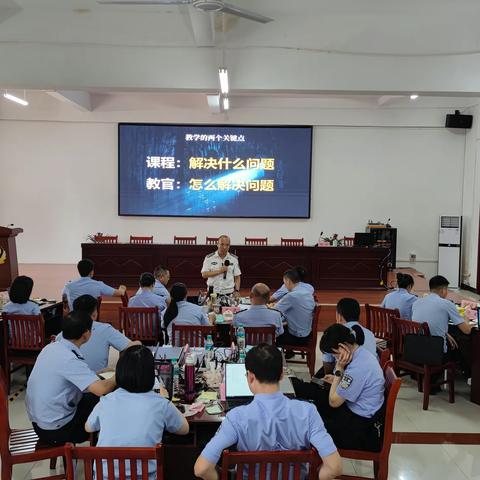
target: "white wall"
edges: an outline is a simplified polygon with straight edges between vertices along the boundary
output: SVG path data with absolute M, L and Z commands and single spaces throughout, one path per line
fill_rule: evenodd
M 440 214 L 461 214 L 465 136 L 452 133 L 441 127 L 434 128 L 318 126 L 314 129 L 312 196 L 312 218 L 308 220 L 177 219 L 117 217 L 117 154 L 116 123 L 96 122 L 91 118 L 89 122 L 9 120 L 0 121 L 0 170 L 2 178 L 0 193 L 0 225 L 14 223 L 25 230 L 18 240 L 19 262 L 24 263 L 74 263 L 80 255 L 80 244 L 88 234 L 98 231 L 119 234 L 121 240 L 127 240 L 129 234 L 153 234 L 157 242 L 170 243 L 174 234 L 197 234 L 201 242 L 206 233 L 213 236 L 227 231 L 235 242 L 243 242 L 243 236 L 268 235 L 271 243 L 278 243 L 281 236 L 303 236 L 308 244 L 315 243 L 320 231 L 350 235 L 363 229 L 368 219 L 385 220 L 390 217 L 399 230 L 398 260 L 408 261 L 409 252 L 415 252 L 420 263 L 416 267 L 429 275 L 436 273 L 438 218 Z M 118 120 L 128 121 L 128 115 Z

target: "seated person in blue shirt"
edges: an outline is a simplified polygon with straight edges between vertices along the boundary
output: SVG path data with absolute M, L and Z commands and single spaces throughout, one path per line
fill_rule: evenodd
M 88 342 L 87 342 L 80 347 L 80 351 L 90 369 L 95 372 L 99 372 L 106 369 L 108 365 L 109 352 L 110 346 L 121 352 L 131 346 L 142 344 L 138 341 L 131 341 L 125 336 L 108 323 L 97 322 L 98 315 L 97 304 L 97 299 L 89 295 L 82 295 L 75 300 L 73 306 L 75 311 L 82 311 L 90 315 L 93 321 L 91 331 L 91 336 Z M 61 332 L 57 337 L 57 342 L 63 338 L 63 335 Z
M 26 398 L 27 413 L 35 431 L 43 443 L 54 445 L 62 445 L 68 442 L 81 443 L 88 439 L 88 435 L 84 428 L 85 422 L 97 402 L 99 397 L 112 391 L 116 386 L 115 377 L 105 380 L 100 380 L 96 374 L 88 366 L 84 359 L 80 350 L 81 346 L 88 341 L 91 335 L 92 321 L 91 317 L 85 312 L 72 312 L 65 317 L 62 323 L 63 338 L 59 341 L 50 343 L 42 350 L 37 359 L 27 383 Z
M 430 335 L 444 337 L 444 351 L 446 359 L 456 360 L 460 361 L 462 370 L 467 378 L 470 377 L 471 365 L 471 339 L 470 334 L 472 328 L 466 319 L 462 318 L 458 312 L 455 304 L 451 301 L 447 299 L 449 282 L 444 276 L 434 276 L 429 280 L 430 294 L 425 297 L 419 299 L 413 304 L 412 313 L 412 320 L 421 323 L 425 322 L 429 324 Z M 435 383 L 436 378 L 432 378 L 432 383 Z M 439 387 L 432 391 L 438 391 Z
M 276 304 L 276 308 L 284 315 L 287 323 L 284 333 L 277 338 L 277 345 L 304 345 L 308 343 L 312 330 L 312 323 L 315 304 L 313 296 L 308 290 L 304 289 L 299 286 L 300 278 L 297 270 L 291 269 L 284 272 L 284 283 L 289 292 Z M 287 351 L 286 358 L 290 358 L 294 355 Z
M 324 480 L 336 478 L 342 471 L 341 459 L 332 439 L 325 429 L 322 419 L 312 404 L 287 398 L 280 390 L 279 383 L 283 374 L 283 362 L 281 353 L 275 346 L 261 344 L 254 347 L 247 353 L 245 363 L 248 385 L 255 398 L 250 404 L 235 408 L 228 412 L 220 428 L 204 449 L 196 462 L 194 470 L 196 476 L 206 480 L 218 479 L 218 475 L 215 468 L 224 449 L 235 446 L 238 451 L 304 450 L 312 447 L 316 448 L 322 460 L 318 478 Z
M 340 324 L 334 324 L 326 329 L 320 341 L 321 352 L 333 354 L 336 360 L 334 374 L 326 375 L 323 379 L 330 388 L 318 388 L 315 396 L 307 397 L 314 401 L 329 433 L 338 448 L 361 450 L 377 451 L 381 449 L 383 439 L 384 411 L 384 376 L 377 358 L 363 347 L 364 337 L 362 328 L 358 325 L 354 325 L 352 329 Z
M 357 300 L 350 298 L 343 298 L 337 303 L 336 312 L 336 323 L 342 324 L 351 329 L 356 325 L 362 329 L 364 336 L 364 340 L 363 347 L 371 353 L 377 358 L 376 345 L 375 337 L 371 331 L 364 327 L 359 323 L 360 313 L 360 306 Z M 323 366 L 323 370 L 316 373 L 315 377 L 320 378 L 327 374 L 333 373 L 336 360 L 333 354 L 329 353 L 322 353 Z
M 91 260 L 83 259 L 77 263 L 77 269 L 80 275 L 79 279 L 70 282 L 66 284 L 62 293 L 62 298 L 68 300 L 70 310 L 73 309 L 73 302 L 80 296 L 86 294 L 91 295 L 96 298 L 103 296 L 121 296 L 125 294 L 126 288 L 124 285 L 120 285 L 117 290 L 107 285 L 103 282 L 95 280 L 92 278 L 94 274 L 94 264 Z
M 186 285 L 182 283 L 175 283 L 172 287 L 170 292 L 171 298 L 171 302 L 164 314 L 163 321 L 168 334 L 169 342 L 173 344 L 172 337 L 172 328 L 173 324 L 182 325 L 203 325 L 207 326 L 211 324 L 207 315 L 200 306 L 186 301 L 188 292 Z
M 178 435 L 186 435 L 189 431 L 189 426 L 187 420 L 173 404 L 161 395 L 153 391 L 155 378 L 154 359 L 151 351 L 145 346 L 138 345 L 129 348 L 122 353 L 116 366 L 116 372 L 117 390 L 101 398 L 89 416 L 85 424 L 85 431 L 90 432 L 99 432 L 97 447 L 152 447 L 161 442 L 165 430 Z M 149 461 L 149 478 L 156 478 L 156 461 Z M 108 478 L 106 465 L 104 471 L 104 478 Z M 141 474 L 141 465 L 138 465 L 138 473 Z M 130 477 L 130 471 L 126 471 L 127 477 Z
M 414 279 L 410 274 L 397 273 L 397 289 L 387 294 L 384 298 L 381 304 L 381 308 L 398 309 L 400 314 L 400 318 L 407 320 L 412 320 L 412 305 L 418 300 L 417 296 L 411 293 L 414 286 Z
M 293 269 L 297 271 L 299 278 L 298 287 L 302 288 L 308 291 L 312 296 L 314 293 L 314 288 L 311 284 L 304 282 L 306 275 L 305 269 L 301 266 L 297 266 Z M 277 291 L 273 293 L 270 299 L 270 302 L 273 303 L 278 301 L 289 292 L 287 288 L 284 283 Z
M 155 278 L 155 283 L 153 289 L 153 293 L 161 297 L 164 301 L 167 306 L 170 302 L 170 294 L 166 286 L 170 279 L 170 273 L 167 267 L 161 266 L 157 266 L 154 270 L 153 275 Z M 141 291 L 141 287 L 140 287 L 137 292 L 138 295 Z
M 262 283 L 257 283 L 252 288 L 249 296 L 250 296 L 251 305 L 249 309 L 241 311 L 235 314 L 233 324 L 235 326 L 243 325 L 245 327 L 259 327 L 272 325 L 276 327 L 276 336 L 283 334 L 282 314 L 277 310 L 266 307 L 270 296 L 270 290 L 268 286 Z

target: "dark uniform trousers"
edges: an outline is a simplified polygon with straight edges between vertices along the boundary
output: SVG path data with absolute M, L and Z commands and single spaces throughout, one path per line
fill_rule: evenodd
M 329 385 L 322 387 L 314 383 L 304 382 L 297 378 L 291 378 L 297 399 L 305 399 L 310 401 L 315 404 L 328 432 L 331 436 L 337 448 L 378 452 L 382 449 L 385 412 L 385 405 L 371 418 L 362 417 L 351 411 L 345 403 L 336 408 L 332 408 L 329 404 Z
M 86 432 L 85 427 L 86 420 L 99 400 L 99 397 L 91 393 L 85 393 L 77 406 L 76 412 L 72 420 L 62 427 L 56 430 L 45 430 L 40 428 L 36 423 L 32 423 L 34 429 L 42 443 L 50 445 L 63 445 L 68 442 L 76 444 L 78 443 L 82 443 L 88 440 L 90 434 Z

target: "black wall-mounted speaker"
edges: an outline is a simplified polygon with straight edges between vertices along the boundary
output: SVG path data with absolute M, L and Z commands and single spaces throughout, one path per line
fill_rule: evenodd
M 460 114 L 460 110 L 456 110 L 454 114 L 446 114 L 445 128 L 453 128 L 468 129 L 472 127 L 473 115 L 466 115 Z

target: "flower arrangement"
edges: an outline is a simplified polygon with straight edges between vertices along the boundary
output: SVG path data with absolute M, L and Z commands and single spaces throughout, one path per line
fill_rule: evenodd
M 103 236 L 104 234 L 100 232 L 96 232 L 98 233 L 92 234 L 87 235 L 86 240 L 91 242 L 94 243 L 98 243 L 95 238 L 95 237 L 99 236 Z
M 337 233 L 333 233 L 331 237 L 327 236 L 323 236 L 323 232 L 321 232 L 319 240 L 319 244 L 323 242 L 323 243 L 327 243 L 332 246 L 338 246 L 342 245 L 342 240 L 338 238 L 338 234 Z

